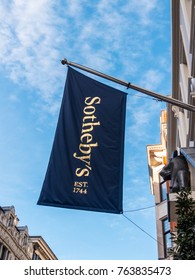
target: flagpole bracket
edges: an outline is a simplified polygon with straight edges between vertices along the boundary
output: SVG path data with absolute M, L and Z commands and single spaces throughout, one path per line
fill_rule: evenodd
M 127 84 L 127 89 L 129 89 L 131 85 L 131 83 L 129 81 Z

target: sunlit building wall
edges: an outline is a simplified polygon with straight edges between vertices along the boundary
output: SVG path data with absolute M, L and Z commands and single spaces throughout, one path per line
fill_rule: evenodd
M 159 173 L 167 161 L 167 149 L 166 151 L 167 143 L 167 115 L 166 110 L 162 110 L 160 118 L 160 144 L 147 145 L 148 171 L 149 169 L 150 186 L 151 192 L 154 196 L 155 200 L 156 220 L 157 243 L 158 253 L 158 259 L 164 259 L 168 257 L 168 251 L 171 246 L 169 236 L 170 238 L 170 227 L 168 219 L 167 196 L 168 191 L 169 193 L 169 184 L 163 181 Z
M 186 158 L 190 172 L 190 184 L 192 192 L 192 196 L 195 200 L 195 113 L 179 107 L 167 104 L 167 114 L 164 112 L 161 113 L 160 122 L 160 145 L 147 145 L 147 151 L 151 190 L 155 198 L 156 218 L 157 241 L 158 247 L 158 259 L 164 259 L 171 258 L 169 254 L 172 245 L 170 237 L 170 233 L 176 230 L 177 217 L 175 211 L 176 194 L 170 192 L 170 186 L 169 181 L 164 183 L 159 173 L 163 167 L 171 158 L 173 151 L 177 150 L 178 154 L 182 154 Z M 187 104 L 195 105 L 195 0 L 171 0 L 172 24 L 172 97 L 179 100 Z M 166 119 L 162 116 L 166 114 Z
M 15 213 L 15 209 L 13 205 L 8 207 L 0 207 L 0 260 L 53 260 L 58 259 L 45 241 L 41 236 L 30 236 L 28 232 L 28 226 L 18 226 L 19 219 Z
M 180 100 L 185 103 L 195 105 L 195 7 L 195 0 L 174 0 L 172 3 L 172 97 Z M 176 106 L 170 106 L 169 104 L 167 111 L 168 114 L 167 119 L 167 147 L 168 157 L 170 157 L 173 150 L 183 148 L 191 148 L 192 153 L 195 146 L 195 114 L 187 110 L 184 110 Z M 194 168 L 190 164 L 190 169 L 192 169 L 191 186 L 195 191 L 195 183 Z

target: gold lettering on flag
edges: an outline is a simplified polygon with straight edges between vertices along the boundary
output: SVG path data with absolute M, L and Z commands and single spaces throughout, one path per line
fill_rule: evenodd
M 82 123 L 82 127 L 80 139 L 79 150 L 79 154 L 75 153 L 73 153 L 73 157 L 79 160 L 80 161 L 85 163 L 85 167 L 84 168 L 78 167 L 75 171 L 75 175 L 79 178 L 83 177 L 81 176 L 88 177 L 90 174 L 91 169 L 92 171 L 91 162 L 91 153 L 93 148 L 98 147 L 98 142 L 94 142 L 93 139 L 93 131 L 95 126 L 100 126 L 100 121 L 98 121 L 96 116 L 94 114 L 96 110 L 96 107 L 91 105 L 97 105 L 101 103 L 101 99 L 98 97 L 86 97 L 85 100 L 85 104 L 88 105 L 84 107 L 83 111 L 84 115 Z M 73 192 L 76 193 L 87 194 L 87 189 L 86 189 L 88 186 L 87 182 L 83 182 L 78 181 L 74 182 Z

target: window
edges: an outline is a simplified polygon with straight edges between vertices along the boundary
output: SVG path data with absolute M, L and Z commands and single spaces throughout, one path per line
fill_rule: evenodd
M 163 231 L 164 246 L 165 258 L 168 256 L 168 250 L 172 247 L 171 236 L 170 229 L 170 225 L 168 220 L 167 218 L 162 221 Z
M 14 219 L 11 215 L 8 221 L 8 227 L 10 227 L 14 225 Z
M 167 199 L 167 193 L 166 182 L 162 182 L 161 184 L 160 182 L 160 187 L 161 201 L 163 201 Z
M 39 247 L 36 245 L 34 245 L 34 250 L 32 258 L 32 260 L 41 260 L 40 256 L 35 252 L 37 251 Z
M 160 177 L 160 196 L 161 202 L 167 200 L 167 187 L 166 182 L 162 179 L 164 178 Z
M 0 260 L 8 260 L 9 258 L 9 252 L 7 248 L 1 243 L 0 244 Z
M 41 260 L 41 259 L 34 251 L 33 255 L 32 260 Z
M 26 235 L 24 235 L 23 241 L 23 245 L 27 245 L 28 241 L 27 243 L 28 239 Z

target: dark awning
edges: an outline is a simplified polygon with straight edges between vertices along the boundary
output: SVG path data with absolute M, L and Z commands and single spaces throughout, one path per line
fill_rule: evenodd
M 195 147 L 188 147 L 186 148 L 181 148 L 180 151 L 181 153 L 191 165 L 195 168 Z

